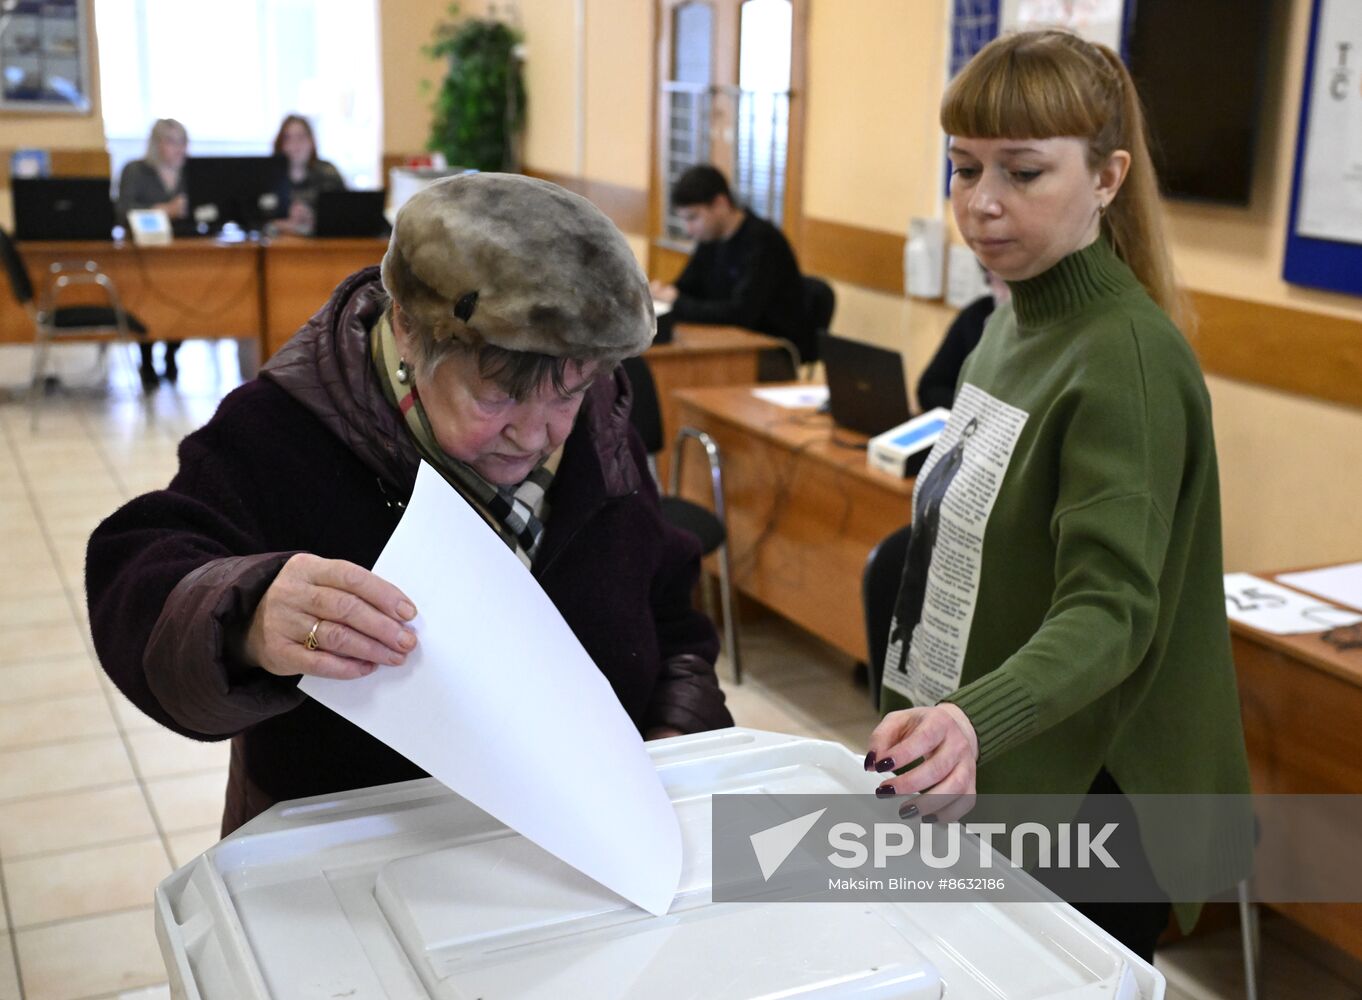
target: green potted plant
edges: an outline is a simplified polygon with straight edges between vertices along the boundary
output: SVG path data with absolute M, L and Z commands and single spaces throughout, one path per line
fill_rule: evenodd
M 434 41 L 423 50 L 428 57 L 447 61 L 447 70 L 436 97 L 428 149 L 443 153 L 449 165 L 492 171 L 516 171 L 518 140 L 525 118 L 526 99 L 522 71 L 522 37 L 519 31 L 500 20 L 472 18 L 459 20 L 459 5 L 452 2 L 448 8 L 448 20 L 436 26 Z

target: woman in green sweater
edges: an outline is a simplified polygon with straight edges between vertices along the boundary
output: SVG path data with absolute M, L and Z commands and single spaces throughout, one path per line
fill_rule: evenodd
M 1218 478 L 1208 395 L 1194 355 L 1172 319 L 1179 312 L 1140 105 L 1131 79 L 1115 52 L 1064 31 L 1007 34 L 984 48 L 949 86 L 940 111 L 952 165 L 951 202 L 960 233 L 984 266 L 1008 281 L 1013 301 L 996 311 L 964 369 L 950 423 L 917 480 L 913 533 L 884 672 L 883 703 L 890 711 L 870 736 L 866 767 L 886 773 L 919 762 L 883 784 L 881 795 L 1001 793 L 1247 793 L 1247 767 L 1223 598 Z M 1078 906 L 1145 958 L 1168 920 L 1168 903 Z M 1216 865 L 1214 848 L 1193 843 L 1209 866 Z M 1177 908 L 1183 924 L 1194 921 L 1198 905 Z

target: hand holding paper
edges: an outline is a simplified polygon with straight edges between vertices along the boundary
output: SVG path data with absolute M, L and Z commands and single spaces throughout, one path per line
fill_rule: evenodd
M 675 812 L 635 728 L 607 682 L 529 572 L 458 494 L 424 462 L 404 517 L 373 569 L 375 574 L 399 588 L 421 612 L 412 624 L 421 640 L 403 666 L 383 668 L 356 680 L 303 679 L 301 690 L 391 746 L 467 799 L 579 870 L 657 916 L 668 910 L 680 876 L 681 842 Z M 571 778 L 525 784 L 523 763 L 551 759 L 554 772 Z

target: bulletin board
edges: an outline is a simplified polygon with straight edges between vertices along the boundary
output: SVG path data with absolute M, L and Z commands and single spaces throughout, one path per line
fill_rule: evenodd
M 88 47 L 88 5 L 86 0 L 7 0 L 0 12 L 0 112 L 16 111 L 89 113 L 90 108 L 91 80 Z
M 1362 5 L 1353 0 L 1314 0 L 1303 90 L 1282 277 L 1288 282 L 1362 296 Z

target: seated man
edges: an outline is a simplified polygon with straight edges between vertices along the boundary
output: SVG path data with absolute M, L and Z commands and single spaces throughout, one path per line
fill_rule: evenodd
M 712 166 L 698 164 L 684 172 L 672 188 L 671 200 L 686 228 L 687 234 L 699 242 L 694 253 L 674 285 L 652 282 L 653 298 L 671 304 L 675 321 L 735 325 L 790 340 L 804 357 L 812 357 L 814 331 L 805 311 L 802 277 L 792 249 L 780 229 L 734 202 L 724 175 Z

